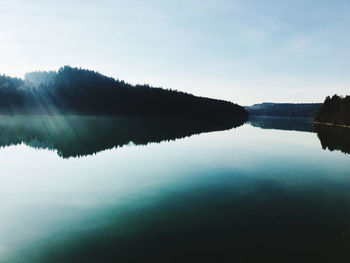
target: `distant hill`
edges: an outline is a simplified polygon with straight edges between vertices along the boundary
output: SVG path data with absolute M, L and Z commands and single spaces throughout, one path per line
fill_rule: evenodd
M 57 72 L 53 71 L 47 72 L 34 72 L 26 74 L 25 80 L 0 75 L 0 113 L 5 114 L 69 114 L 123 116 L 180 118 L 185 119 L 209 119 L 214 120 L 223 119 L 244 120 L 248 119 L 248 113 L 242 106 L 226 101 L 200 97 L 178 91 L 151 87 L 147 85 L 134 85 L 106 76 L 94 71 L 67 66 L 60 68 Z
M 343 97 L 337 96 L 339 95 L 335 95 L 331 97 L 327 96 L 322 106 L 319 110 L 314 118 L 314 122 L 325 123 L 339 125 L 349 126 L 350 124 L 350 96 Z
M 322 105 L 321 103 L 295 103 L 297 104 L 291 103 L 263 103 L 261 104 L 255 104 L 251 106 L 246 106 L 245 108 L 249 113 L 250 115 L 257 116 L 267 116 L 288 117 L 306 117 L 313 118 L 317 112 Z

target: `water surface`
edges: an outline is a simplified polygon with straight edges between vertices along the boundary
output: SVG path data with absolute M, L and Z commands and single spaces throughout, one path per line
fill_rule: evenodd
M 188 129 L 188 125 L 179 126 L 175 134 L 170 125 L 138 123 L 87 117 L 30 117 L 26 121 L 16 118 L 1 119 L 0 181 L 0 262 L 226 262 L 350 262 L 350 156 L 342 152 L 340 147 L 333 147 L 331 152 L 320 140 L 322 136 L 304 123 L 292 129 L 266 118 L 235 128 L 223 126 L 211 128 L 200 123 Z M 155 136 L 155 129 L 161 135 Z

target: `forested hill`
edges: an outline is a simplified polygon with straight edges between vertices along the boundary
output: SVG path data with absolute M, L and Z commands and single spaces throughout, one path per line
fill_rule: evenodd
M 350 96 L 343 97 L 337 96 L 339 95 L 335 95 L 331 97 L 328 96 L 325 100 L 324 103 L 317 113 L 315 117 L 314 118 L 314 122 L 327 123 L 338 125 L 344 125 L 349 126 L 350 124 Z
M 255 104 L 251 106 L 245 106 L 246 110 L 248 111 L 250 115 L 259 116 L 266 116 L 289 117 L 306 117 L 310 118 L 314 117 L 316 113 L 322 105 L 321 103 L 264 103 L 260 104 Z
M 93 71 L 66 66 L 61 68 L 56 72 L 33 72 L 26 75 L 24 80 L 0 75 L 0 113 L 13 114 L 51 114 L 55 113 L 64 114 L 103 115 L 149 117 L 167 117 L 193 119 L 224 119 L 247 120 L 248 112 L 242 107 L 231 102 L 195 96 L 183 92 L 151 87 L 147 85 L 133 85 L 101 74 Z

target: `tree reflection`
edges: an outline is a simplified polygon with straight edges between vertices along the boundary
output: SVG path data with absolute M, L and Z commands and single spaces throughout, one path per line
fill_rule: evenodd
M 314 130 L 312 124 L 312 119 L 310 118 L 291 118 L 281 117 L 261 116 L 250 116 L 249 118 L 249 122 L 252 126 L 257 127 L 264 129 L 288 130 L 296 131 L 313 132 L 314 132 Z
M 324 150 L 328 149 L 328 150 L 332 151 L 336 150 L 341 151 L 348 154 L 350 153 L 350 129 L 348 128 L 340 127 L 336 126 L 320 125 L 314 125 L 314 128 L 317 133 L 319 139 Z
M 84 116 L 59 116 L 2 116 L 0 120 L 0 146 L 2 147 L 24 143 L 34 148 L 56 150 L 59 156 L 65 158 L 89 155 L 108 149 L 119 147 L 132 143 L 138 145 L 145 145 L 152 142 L 158 142 L 172 140 L 206 132 L 230 129 L 242 125 L 244 121 L 224 120 L 188 120 L 157 118 L 126 118 L 106 117 Z

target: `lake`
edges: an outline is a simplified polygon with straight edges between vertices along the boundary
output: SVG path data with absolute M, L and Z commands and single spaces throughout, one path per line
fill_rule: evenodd
M 350 143 L 348 130 L 325 127 L 314 128 L 309 119 L 253 118 L 243 125 L 224 123 L 180 123 L 155 120 L 129 120 L 105 117 L 53 116 L 1 116 L 0 121 L 0 262 L 204 262 L 350 262 Z

